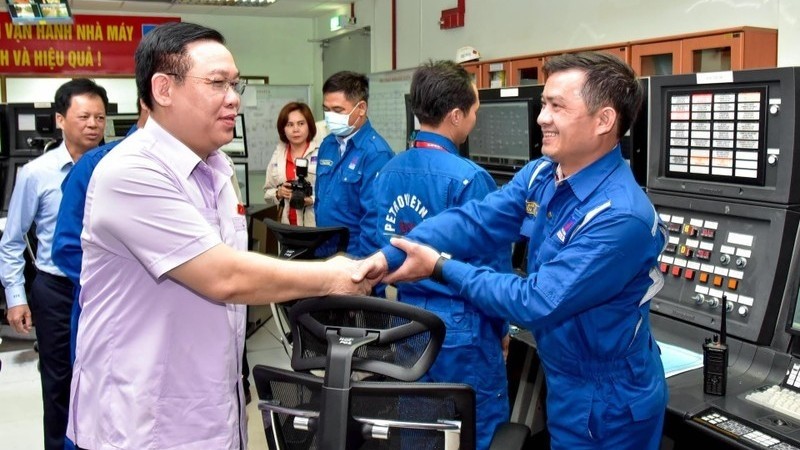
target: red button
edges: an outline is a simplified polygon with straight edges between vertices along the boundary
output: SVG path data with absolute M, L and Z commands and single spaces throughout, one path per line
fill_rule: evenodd
M 684 273 L 684 277 L 689 280 L 693 280 L 695 275 L 695 270 L 691 269 L 686 269 L 686 271 Z
M 669 265 L 666 263 L 662 263 L 664 262 L 660 263 L 660 269 L 662 273 L 667 273 L 668 271 Z
M 673 266 L 672 269 L 672 275 L 676 277 L 680 277 L 682 269 L 681 267 L 677 266 Z

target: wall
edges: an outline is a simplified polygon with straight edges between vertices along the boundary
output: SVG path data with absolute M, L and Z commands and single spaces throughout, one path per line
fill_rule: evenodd
M 591 2 L 583 0 L 561 0 L 553 2 L 522 0 L 505 0 L 496 2 L 466 0 L 465 27 L 440 31 L 438 23 L 441 10 L 456 7 L 456 0 L 397 0 L 397 69 L 413 67 L 428 58 L 454 58 L 456 50 L 461 46 L 470 45 L 478 49 L 484 60 L 556 50 L 590 46 L 747 25 L 779 29 L 778 65 L 800 65 L 800 52 L 796 52 L 796 43 L 800 41 L 800 3 L 796 0 L 600 0 Z M 391 30 L 375 25 L 372 44 L 384 54 L 391 54 Z M 391 0 L 375 0 L 375 11 L 388 16 L 391 10 Z M 373 59 L 373 71 L 391 70 L 391 60 Z

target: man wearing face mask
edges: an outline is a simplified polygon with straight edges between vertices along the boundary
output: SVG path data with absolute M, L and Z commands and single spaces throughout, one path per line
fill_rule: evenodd
M 350 235 L 347 253 L 356 256 L 367 256 L 377 249 L 365 235 L 374 227 L 377 212 L 374 207 L 374 182 L 377 172 L 395 155 L 388 144 L 373 128 L 367 117 L 368 79 L 362 74 L 346 71 L 342 71 L 331 76 L 323 85 L 323 108 L 326 124 L 330 133 L 323 141 L 319 149 L 316 185 L 316 199 L 314 207 L 317 227 L 345 226 L 349 229 Z M 327 256 L 332 249 L 319 249 L 316 256 Z

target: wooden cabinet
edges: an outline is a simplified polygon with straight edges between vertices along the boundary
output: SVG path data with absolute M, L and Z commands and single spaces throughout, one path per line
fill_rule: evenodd
M 631 44 L 631 65 L 638 75 L 643 76 L 694 73 L 749 69 L 754 68 L 775 67 L 777 63 L 777 30 L 749 27 L 680 36 L 658 41 L 635 43 Z
M 638 76 L 664 75 L 774 67 L 777 65 L 777 30 L 752 27 L 734 28 L 607 45 L 602 47 L 589 47 L 478 62 L 464 63 L 465 69 L 472 74 L 478 88 L 492 88 L 546 83 L 543 67 L 547 58 L 558 54 L 588 51 L 597 51 L 613 54 L 632 66 Z
M 509 61 L 504 61 L 488 61 L 483 63 L 482 68 L 482 85 L 479 85 L 479 88 L 496 88 L 505 87 L 508 85 L 507 81 L 507 77 L 509 65 Z
M 544 75 L 542 71 L 542 67 L 545 59 L 543 56 L 536 56 L 517 59 L 512 59 L 509 63 L 509 69 L 508 86 L 535 85 L 544 83 Z
M 482 84 L 481 67 L 481 63 L 466 63 L 462 65 L 466 71 L 471 75 L 474 82 L 478 88 L 481 88 Z
M 631 45 L 631 65 L 637 75 L 642 76 L 667 75 L 678 74 L 682 73 L 681 58 L 681 45 L 680 41 L 669 41 L 665 42 L 660 42 Z

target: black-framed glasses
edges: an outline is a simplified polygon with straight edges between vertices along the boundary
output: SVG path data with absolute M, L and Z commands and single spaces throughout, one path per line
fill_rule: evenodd
M 209 85 L 216 91 L 223 93 L 230 89 L 240 96 L 243 94 L 246 84 L 244 81 L 238 79 L 233 81 L 222 79 L 215 79 L 204 77 L 185 75 L 181 75 L 174 73 L 166 73 L 166 75 L 173 76 L 177 78 L 192 78 L 204 81 L 208 85 Z

